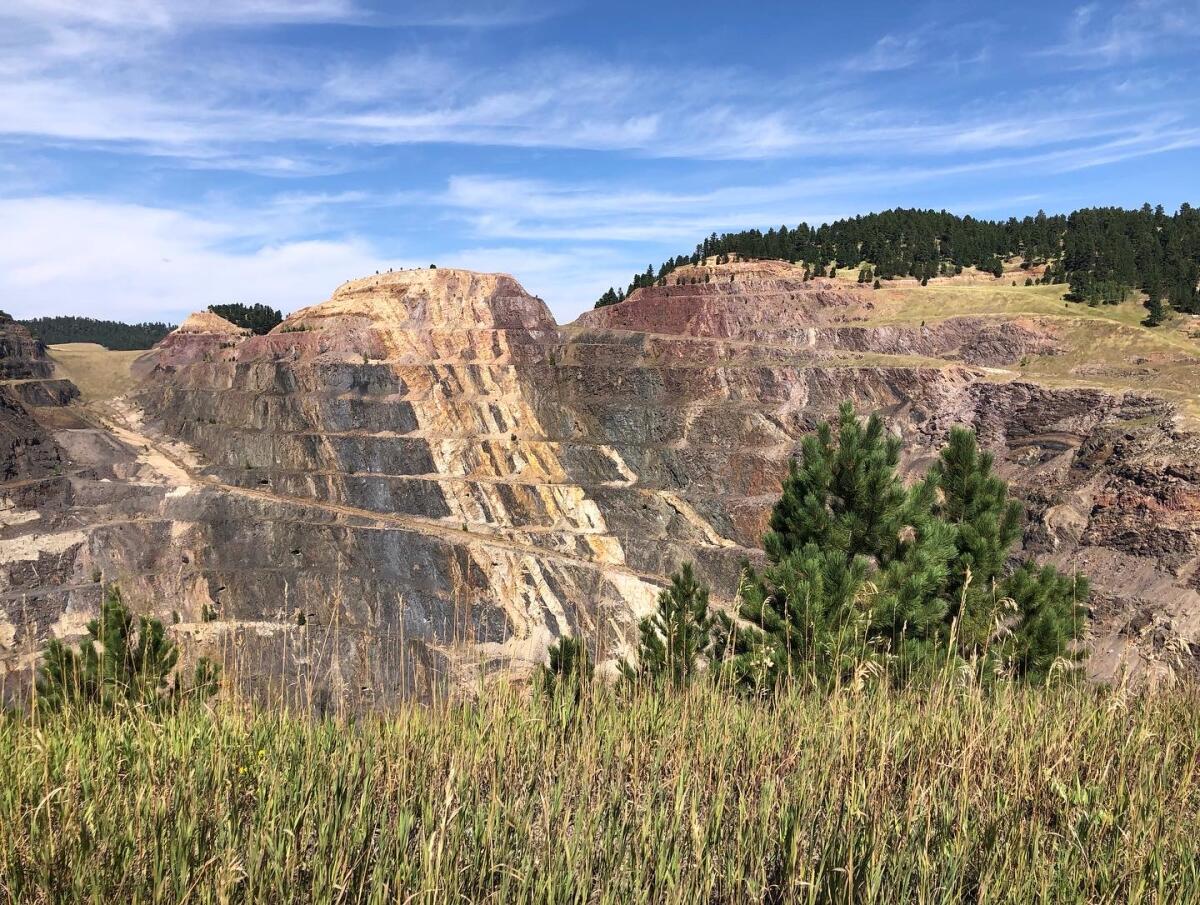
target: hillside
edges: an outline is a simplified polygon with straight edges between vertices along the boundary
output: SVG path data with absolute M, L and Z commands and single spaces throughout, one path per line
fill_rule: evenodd
M 804 222 L 793 228 L 752 229 L 704 238 L 690 255 L 679 255 L 634 276 L 627 290 L 608 289 L 597 302 L 596 308 L 618 303 L 635 290 L 661 284 L 676 268 L 735 260 L 776 260 L 802 263 L 807 277 L 846 276 L 849 270 L 857 282 L 870 285 L 911 278 L 922 283 L 972 270 L 979 276 L 1006 277 L 1011 263 L 1020 263 L 1019 283 L 1068 284 L 1072 301 L 1111 304 L 1132 296 L 1145 297 L 1151 322 L 1160 321 L 1166 304 L 1180 313 L 1200 313 L 1200 213 L 1185 203 L 1173 214 L 1147 204 L 1136 210 L 1113 208 L 1080 209 L 1067 216 L 1044 214 L 993 222 L 934 210 L 894 209 L 812 227 Z
M 856 271 L 840 271 L 837 280 L 847 291 L 860 290 L 867 303 L 853 315 L 853 322 L 868 327 L 931 327 L 955 317 L 980 317 L 994 323 L 1009 322 L 1053 334 L 1054 354 L 1021 355 L 995 379 L 1020 375 L 1048 385 L 1101 387 L 1117 392 L 1132 389 L 1146 390 L 1174 401 L 1193 427 L 1200 416 L 1200 317 L 1171 315 L 1160 328 L 1146 327 L 1144 303 L 1132 296 L 1121 304 L 1088 306 L 1067 302 L 1064 285 L 1023 285 L 1024 270 L 1010 263 L 999 278 L 970 269 L 958 276 L 933 278 L 925 286 L 915 279 L 896 279 L 877 290 L 863 289 L 856 283 Z M 675 285 L 703 274 L 704 268 L 684 267 L 665 281 Z M 796 279 L 802 279 L 803 265 L 766 262 L 790 271 Z
M 55 373 L 78 387 L 82 398 L 87 401 L 106 400 L 123 394 L 136 385 L 130 371 L 132 362 L 145 352 L 137 350 L 125 351 L 114 351 L 93 343 L 65 343 L 48 346 L 48 352 L 55 366 Z
M 95 352 L 79 377 L 93 402 L 69 408 L 86 425 L 57 430 L 64 416 L 41 409 L 74 487 L 73 501 L 38 508 L 0 539 L 0 583 L 16 643 L 4 657 L 18 675 L 40 639 L 65 616 L 94 609 L 102 581 L 119 581 L 132 603 L 155 610 L 192 653 L 232 658 L 230 674 L 256 694 L 303 688 L 326 706 L 368 707 L 473 687 L 479 676 L 527 675 L 557 636 L 581 634 L 610 671 L 669 572 L 691 560 L 720 603 L 731 600 L 744 558 L 756 559 L 768 509 L 801 438 L 844 399 L 881 414 L 906 442 L 905 469 L 921 469 L 955 424 L 975 429 L 1026 506 L 1025 553 L 1093 578 L 1090 672 L 1097 677 L 1196 671 L 1189 645 L 1200 639 L 1200 440 L 1196 433 L 1199 345 L 1186 315 L 1152 330 L 1142 326 L 1136 303 L 1092 308 L 1062 301 L 1063 286 L 1029 286 L 973 273 L 873 290 L 844 279 L 810 278 L 784 261 L 731 262 L 679 267 L 659 284 L 561 327 L 511 276 L 445 269 L 395 272 L 347 282 L 326 302 L 299 309 L 267 335 L 254 336 L 209 312 L 191 318 L 133 365 L 134 388 L 123 399 L 104 399 L 124 365 Z

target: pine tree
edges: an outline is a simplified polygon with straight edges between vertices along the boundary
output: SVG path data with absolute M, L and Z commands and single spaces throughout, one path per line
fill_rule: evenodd
M 1020 537 L 1021 506 L 1008 497 L 1008 486 L 993 473 L 993 457 L 978 450 L 973 433 L 956 428 L 936 464 L 923 479 L 906 488 L 897 474 L 900 446 L 874 415 L 863 426 L 847 403 L 840 408 L 837 441 L 828 423 L 804 440 L 799 459 L 792 462 L 763 544 L 770 564 L 761 575 L 747 567 L 739 593 L 742 627 L 722 615 L 717 652 L 739 682 L 762 689 L 796 674 L 821 684 L 835 683 L 866 670 L 901 680 L 928 674 L 955 662 L 970 664 L 981 678 L 998 674 L 1043 678 L 1056 661 L 1072 659 L 1071 644 L 1079 635 L 1086 582 L 1026 566 L 1005 576 L 1010 550 Z
M 580 639 L 564 635 L 556 644 L 551 645 L 548 651 L 549 662 L 541 668 L 541 684 L 543 692 L 547 697 L 553 698 L 561 695 L 578 702 L 591 682 L 594 674 L 594 666 L 586 646 Z
M 170 678 L 178 660 L 178 650 L 167 638 L 161 621 L 145 617 L 134 618 L 124 604 L 119 588 L 111 586 L 102 602 L 99 618 L 88 622 L 87 635 L 77 651 L 53 638 L 47 645 L 37 679 L 40 704 L 53 710 L 70 706 L 96 706 L 109 711 L 120 705 L 162 706 L 176 704 L 188 696 L 204 698 L 215 692 L 220 668 L 203 657 L 198 661 L 191 688 L 185 692 Z
M 598 308 L 607 306 L 617 304 L 620 300 L 614 288 L 610 287 L 600 298 L 596 303 L 594 307 Z
M 978 451 L 975 434 L 957 426 L 951 430 L 947 445 L 929 472 L 941 491 L 937 514 L 956 529 L 956 553 L 950 564 L 944 595 L 952 602 L 952 630 L 957 653 L 964 658 L 976 656 L 987 647 L 999 616 L 997 584 L 1001 579 L 1009 551 L 1021 536 L 1022 507 L 1019 502 L 1008 498 L 1008 485 L 992 473 L 994 460 L 991 454 Z
M 1088 594 L 1088 581 L 1082 576 L 1061 574 L 1051 566 L 1035 567 L 1031 562 L 1021 564 L 1001 586 L 1002 601 L 1009 602 L 1015 627 L 1000 626 L 1000 631 L 1007 632 L 1003 640 L 1004 654 L 998 665 L 1016 676 L 1041 681 L 1051 676 L 1058 663 L 1082 660 L 1083 650 L 1073 649 L 1071 643 L 1081 635 L 1086 611 L 1085 604 Z
M 1151 295 L 1145 303 L 1147 314 L 1142 323 L 1148 327 L 1156 327 L 1161 325 L 1165 319 L 1165 310 L 1161 298 L 1156 295 Z
M 765 672 L 774 682 L 799 669 L 808 670 L 817 681 L 835 681 L 864 661 L 876 659 L 885 650 L 871 639 L 894 638 L 894 654 L 907 638 L 924 634 L 943 617 L 947 604 L 937 596 L 953 551 L 946 528 L 928 515 L 933 493 L 929 487 L 906 490 L 896 470 L 900 452 L 900 439 L 886 435 L 882 421 L 874 415 L 863 426 L 848 402 L 840 408 L 837 441 L 828 422 L 803 441 L 800 458 L 791 463 L 781 497 L 773 511 L 763 546 L 772 565 L 760 577 L 749 569 L 742 588 L 741 617 L 763 630 L 757 635 L 742 631 L 734 673 L 753 677 L 767 659 L 771 665 Z
M 113 351 L 149 349 L 174 329 L 173 325 L 161 322 L 133 324 L 73 316 L 39 317 L 20 321 L 38 339 L 46 345 L 79 342 L 97 343 Z M 6 316 L 4 320 L 12 320 Z
M 710 646 L 713 619 L 709 611 L 709 589 L 696 581 L 691 563 L 686 563 L 678 573 L 673 574 L 671 587 L 659 593 L 657 613 L 641 620 L 639 627 L 640 639 L 637 666 L 622 662 L 620 668 L 623 675 L 632 680 L 668 681 L 676 689 L 689 683 L 707 654 Z

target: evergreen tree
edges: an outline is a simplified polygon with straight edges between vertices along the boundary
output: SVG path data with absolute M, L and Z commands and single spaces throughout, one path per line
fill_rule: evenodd
M 1009 499 L 1007 485 L 993 474 L 993 457 L 978 450 L 972 433 L 955 429 L 938 462 L 923 479 L 906 488 L 896 471 L 901 445 L 874 415 L 863 426 L 848 403 L 841 407 L 836 441 L 828 423 L 804 440 L 799 459 L 792 462 L 763 543 L 770 564 L 760 576 L 747 566 L 740 591 L 742 627 L 722 615 L 717 651 L 738 680 L 760 689 L 797 674 L 817 683 L 833 683 L 870 671 L 901 680 L 929 673 L 955 662 L 970 664 L 981 678 L 998 674 L 1042 678 L 1056 661 L 1072 659 L 1071 644 L 1079 635 L 1087 582 L 1025 565 L 1006 577 L 1008 554 L 1020 535 L 1020 504 Z
M 615 290 L 611 286 L 601 297 L 597 302 L 595 307 L 598 308 L 616 304 L 620 301 Z
M 941 490 L 941 502 L 936 508 L 937 514 L 956 529 L 955 555 L 950 564 L 944 595 L 952 602 L 952 640 L 957 654 L 965 659 L 978 658 L 990 649 L 996 624 L 1007 616 L 1001 603 L 1005 595 L 998 590 L 1010 549 L 1020 540 L 1022 508 L 1019 502 L 1009 499 L 1007 484 L 992 473 L 994 461 L 991 454 L 979 452 L 974 433 L 961 428 L 953 428 L 939 459 L 930 470 L 930 476 Z M 992 648 L 992 654 L 1002 653 L 999 648 Z
M 578 702 L 591 682 L 594 674 L 594 666 L 586 646 L 580 639 L 565 635 L 548 649 L 549 663 L 541 668 L 541 684 L 543 692 L 547 697 L 556 697 L 561 695 Z
M 1003 659 L 993 657 L 999 667 L 1007 669 L 1014 675 L 1040 681 L 1050 677 L 1057 663 L 1082 659 L 1084 651 L 1072 649 L 1070 643 L 1080 636 L 1085 616 L 1085 604 L 1088 594 L 1088 582 L 1083 576 L 1065 575 L 1048 565 L 1039 569 L 1030 562 L 1023 562 L 1000 587 L 1001 601 L 1009 604 L 1011 614 L 1010 625 L 998 625 Z
M 50 709 L 88 705 L 110 710 L 120 705 L 136 705 L 156 707 L 178 703 L 185 695 L 171 676 L 178 659 L 178 650 L 167 638 L 161 621 L 145 617 L 134 618 L 124 604 L 119 589 L 115 586 L 109 588 L 102 603 L 99 618 L 88 622 L 86 637 L 77 651 L 53 638 L 47 645 L 37 679 L 39 702 Z M 202 657 L 197 664 L 192 685 L 185 694 L 205 698 L 215 692 L 220 668 Z
M 1151 295 L 1146 302 L 1147 314 L 1142 323 L 1148 327 L 1156 327 L 1161 325 L 1165 319 L 1165 310 L 1161 299 L 1156 295 Z
M 640 638 L 637 665 L 621 664 L 621 672 L 627 679 L 666 680 L 676 689 L 688 684 L 707 655 L 711 640 L 712 617 L 709 611 L 709 589 L 696 581 L 691 563 L 686 563 L 679 572 L 672 575 L 671 587 L 659 592 L 657 613 L 642 620 L 639 625 Z

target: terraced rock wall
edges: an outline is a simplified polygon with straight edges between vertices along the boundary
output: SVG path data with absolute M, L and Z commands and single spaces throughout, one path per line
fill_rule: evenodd
M 1195 667 L 1186 643 L 1200 635 L 1197 565 L 1195 438 L 1181 431 L 1169 405 L 1152 397 L 1030 384 L 1004 368 L 1024 356 L 1057 354 L 1060 340 L 1039 322 L 951 318 L 925 327 L 871 325 L 869 296 L 823 281 L 804 282 L 784 263 L 680 269 L 668 286 L 652 288 L 563 328 L 510 277 L 446 270 L 387 273 L 343 285 L 328 302 L 296 312 L 268 336 L 252 337 L 209 315 L 186 324 L 137 364 L 142 388 L 123 404 L 89 409 L 87 425 L 56 434 L 70 464 L 74 521 L 43 525 L 37 543 L 60 550 L 51 579 L 9 569 L 10 663 L 28 665 L 38 638 L 75 631 L 106 581 L 120 581 L 128 596 L 156 609 L 193 652 L 221 655 L 244 686 L 330 706 L 370 706 L 474 686 L 481 678 L 528 673 L 560 634 L 582 633 L 607 667 L 624 652 L 668 573 L 692 559 L 720 601 L 732 598 L 742 560 L 754 559 L 770 505 L 801 437 L 845 399 L 882 414 L 907 439 L 906 469 L 922 469 L 955 423 L 977 429 L 1028 504 L 1027 550 L 1095 578 L 1092 672 Z M 10 618 L 17 594 L 23 595 L 24 620 Z

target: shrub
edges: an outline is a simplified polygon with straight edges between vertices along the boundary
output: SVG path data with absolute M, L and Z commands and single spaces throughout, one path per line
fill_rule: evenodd
M 37 678 L 37 688 L 41 705 L 54 710 L 77 706 L 94 706 L 107 711 L 122 705 L 160 706 L 176 704 L 185 697 L 206 698 L 216 691 L 220 667 L 203 657 L 197 663 L 191 688 L 184 691 L 172 675 L 178 659 L 177 647 L 167 638 L 161 621 L 145 617 L 134 618 L 124 604 L 118 587 L 109 588 L 102 603 L 99 617 L 87 625 L 87 636 L 76 651 L 55 638 L 47 644 Z
M 556 698 L 561 696 L 578 702 L 593 678 L 594 666 L 586 646 L 580 639 L 567 636 L 549 647 L 549 664 L 541 667 L 540 674 L 542 690 L 547 697 Z

